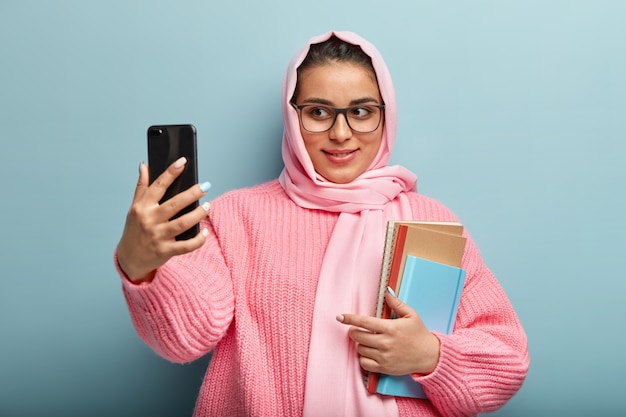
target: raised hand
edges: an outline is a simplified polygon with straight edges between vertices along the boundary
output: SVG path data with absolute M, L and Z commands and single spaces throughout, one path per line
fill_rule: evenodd
M 117 254 L 119 265 L 129 279 L 135 282 L 148 281 L 154 276 L 154 270 L 165 263 L 171 257 L 195 250 L 205 242 L 207 230 L 203 230 L 192 239 L 177 241 L 175 237 L 199 222 L 206 215 L 210 204 L 205 203 L 194 210 L 175 219 L 169 220 L 183 208 L 205 196 L 210 183 L 196 184 L 159 205 L 159 203 L 171 183 L 181 174 L 186 163 L 186 158 L 180 158 L 171 165 L 149 186 L 147 165 L 141 163 L 138 182 L 130 209 L 127 215 L 125 227 L 117 249 Z

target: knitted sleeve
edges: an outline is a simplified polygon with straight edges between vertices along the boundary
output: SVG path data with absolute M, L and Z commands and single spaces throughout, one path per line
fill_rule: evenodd
M 190 253 L 172 258 L 157 270 L 154 278 L 150 283 L 135 284 L 125 278 L 118 265 L 118 271 L 123 278 L 123 289 L 132 321 L 138 334 L 145 343 L 161 356 L 171 361 L 181 363 L 190 362 L 203 356 L 212 350 L 226 332 L 233 318 L 234 300 L 230 274 L 223 257 L 214 231 L 208 220 L 203 220 L 201 227 L 208 227 L 209 233 L 206 243 L 200 248 Z

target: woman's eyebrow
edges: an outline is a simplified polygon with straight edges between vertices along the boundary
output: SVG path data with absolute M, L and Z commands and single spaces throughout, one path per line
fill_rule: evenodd
M 375 98 L 371 97 L 361 97 L 363 98 L 355 99 L 350 101 L 349 106 L 353 106 L 367 103 L 371 103 L 373 102 L 378 104 L 379 100 Z M 332 102 L 326 99 L 315 97 L 310 97 L 302 101 L 305 103 L 312 103 L 324 105 L 329 106 L 333 106 Z
M 353 100 L 350 103 L 351 107 L 352 106 L 356 105 L 369 103 L 374 102 L 378 104 L 379 100 L 375 98 L 371 97 L 364 97 L 359 99 Z
M 322 98 L 312 97 L 304 100 L 302 101 L 305 103 L 312 103 L 325 105 L 330 106 L 331 106 L 334 104 L 330 101 Z

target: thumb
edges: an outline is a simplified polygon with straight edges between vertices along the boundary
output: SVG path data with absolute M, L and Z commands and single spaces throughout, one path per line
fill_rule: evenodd
M 134 201 L 138 200 L 145 192 L 148 187 L 149 180 L 148 176 L 147 167 L 145 163 L 141 162 L 139 169 L 139 177 L 137 185 L 135 191 L 134 195 L 133 200 Z
M 413 314 L 414 310 L 398 298 L 390 287 L 388 287 L 388 290 L 385 296 L 385 300 L 387 304 L 395 314 L 397 318 L 405 317 Z

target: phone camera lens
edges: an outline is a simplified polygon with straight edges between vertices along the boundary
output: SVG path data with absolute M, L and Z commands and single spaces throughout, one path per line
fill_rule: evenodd
M 151 130 L 150 135 L 153 137 L 159 136 L 163 133 L 162 129 L 158 128 L 156 128 Z

